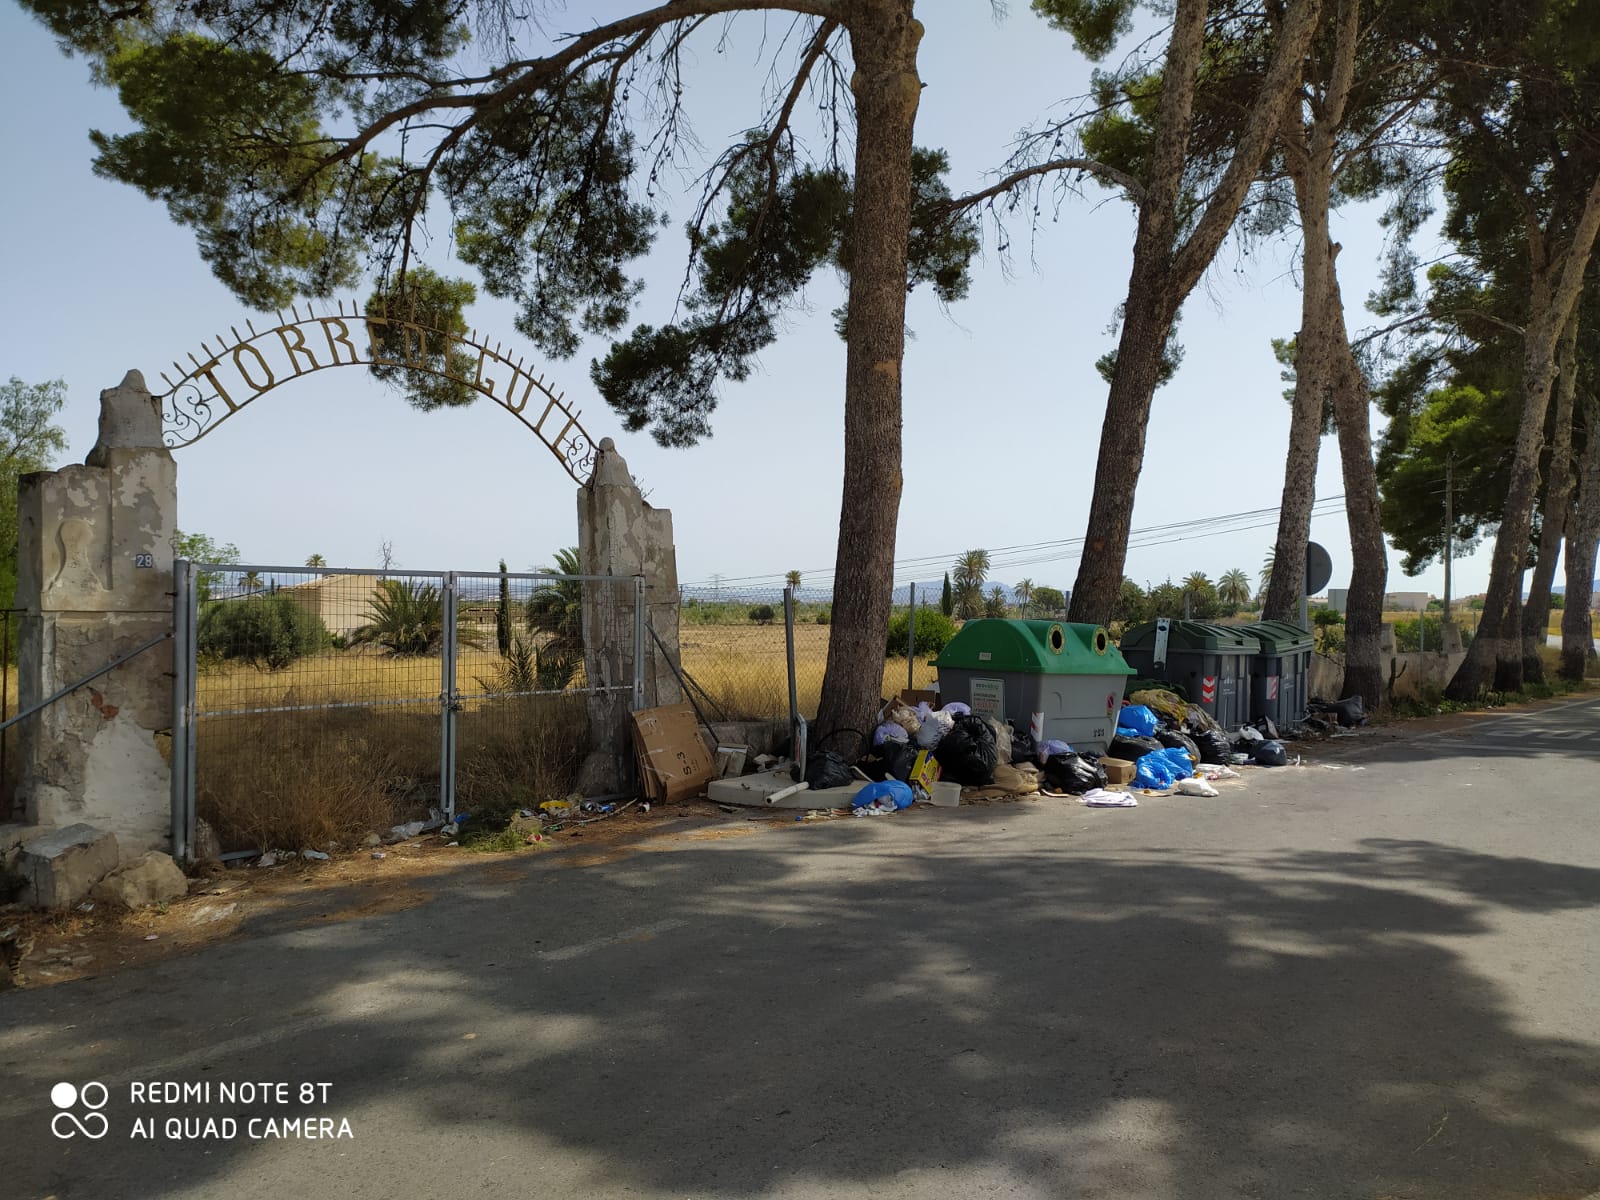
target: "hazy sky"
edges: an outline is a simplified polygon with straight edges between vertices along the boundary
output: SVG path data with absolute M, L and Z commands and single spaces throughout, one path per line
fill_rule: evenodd
M 1126 290 L 1134 217 L 1121 199 L 1094 188 L 1044 215 L 1039 239 L 1015 224 L 1009 278 L 989 229 L 970 297 L 947 313 L 922 293 L 912 297 L 905 365 L 904 494 L 900 503 L 897 580 L 934 578 L 964 548 L 1022 546 L 1083 536 L 1106 390 L 1092 364 L 1115 343 L 1106 330 Z M 357 367 L 320 373 L 270 392 L 178 456 L 181 527 L 238 544 L 247 563 L 298 564 L 315 551 L 334 565 L 369 566 L 387 539 L 399 565 L 419 569 L 529 568 L 576 539 L 574 486 L 541 443 L 489 400 L 452 412 L 419 414 Z M 90 87 L 84 62 L 63 57 L 40 26 L 9 4 L 0 9 L 0 102 L 11 115 L 2 137 L 10 181 L 0 198 L 2 376 L 68 381 L 71 457 L 80 461 L 95 439 L 99 392 L 138 367 L 158 392 L 162 367 L 251 314 L 209 275 L 188 232 L 132 188 L 93 176 L 87 130 L 128 127 L 114 94 Z M 842 285 L 831 274 L 813 281 L 808 303 L 747 383 L 725 387 L 711 440 L 691 450 L 662 450 L 645 435 L 625 435 L 588 380 L 599 342 L 542 369 L 580 406 L 593 437 L 613 436 L 655 504 L 673 510 L 681 580 L 758 577 L 777 583 L 793 567 L 818 584 L 833 570 L 841 478 L 844 348 L 830 326 Z M 1289 415 L 1269 342 L 1298 328 L 1295 246 L 1289 240 L 1242 255 L 1228 248 L 1183 311 L 1183 369 L 1156 397 L 1134 521 L 1136 529 L 1278 505 Z M 947 148 L 956 190 L 983 186 L 1016 132 L 1086 85 L 1089 65 L 1021 4 L 997 22 L 986 0 L 924 0 L 918 144 Z M 761 116 L 757 19 L 740 19 L 726 54 L 708 37 L 697 45 L 688 78 L 698 138 L 710 153 Z M 1275 537 L 1270 514 L 1257 528 L 1131 550 L 1126 573 L 1142 582 L 1242 567 L 1254 577 Z M 1371 210 L 1336 216 L 1344 292 L 1354 303 L 1373 286 L 1381 244 Z M 638 320 L 667 320 L 684 265 L 680 215 L 657 243 Z M 996 553 L 995 579 L 1072 587 L 1077 557 L 1063 549 Z M 1312 535 L 1332 552 L 1335 587 L 1349 580 L 1348 540 L 1342 511 L 1315 519 Z M 518 346 L 509 305 L 483 297 L 469 316 L 490 337 Z M 1455 564 L 1458 596 L 1484 588 L 1488 548 Z M 1324 440 L 1317 495 L 1343 493 L 1335 443 Z M 1391 554 L 1390 590 L 1442 589 L 1440 566 L 1407 580 Z M 448 221 L 436 215 L 434 262 L 447 268 Z M 580 28 L 584 7 L 575 3 L 554 26 Z

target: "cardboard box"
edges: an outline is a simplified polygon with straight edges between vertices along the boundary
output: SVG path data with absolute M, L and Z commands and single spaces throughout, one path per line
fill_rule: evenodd
M 930 750 L 920 750 L 917 754 L 907 782 L 914 787 L 920 787 L 926 792 L 931 793 L 933 783 L 939 779 L 940 769 Z
M 1110 757 L 1103 757 L 1099 760 L 1101 766 L 1106 772 L 1109 784 L 1114 785 L 1127 785 L 1132 783 L 1135 775 L 1135 764 L 1131 761 Z
M 633 712 L 635 747 L 641 770 L 641 781 L 647 794 L 653 798 L 671 802 L 701 795 L 716 773 L 709 749 L 698 728 L 696 715 L 688 702 Z
M 933 709 L 937 710 L 940 706 L 940 697 L 938 692 L 932 690 L 907 688 L 900 691 L 899 700 L 903 703 L 914 709 L 921 703 L 925 702 Z

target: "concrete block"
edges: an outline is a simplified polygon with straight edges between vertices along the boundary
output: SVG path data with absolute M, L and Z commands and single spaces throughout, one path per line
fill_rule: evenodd
M 152 850 L 117 868 L 94 885 L 89 894 L 94 900 L 118 904 L 134 909 L 187 895 L 188 880 L 170 855 Z
M 119 850 L 115 836 L 85 824 L 80 823 L 47 832 L 22 845 L 15 869 L 25 882 L 19 899 L 27 906 L 54 909 L 70 908 L 84 899 L 96 883 L 118 866 Z

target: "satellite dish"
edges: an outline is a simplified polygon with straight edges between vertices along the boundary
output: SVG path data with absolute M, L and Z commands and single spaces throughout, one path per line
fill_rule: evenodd
M 1326 550 L 1317 543 L 1309 542 L 1307 546 L 1305 580 L 1305 594 L 1309 596 L 1321 591 L 1330 581 L 1332 572 L 1331 558 Z

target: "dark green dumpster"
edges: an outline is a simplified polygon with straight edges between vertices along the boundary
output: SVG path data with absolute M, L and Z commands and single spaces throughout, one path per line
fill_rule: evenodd
M 1102 626 L 1035 620 L 983 619 L 968 621 L 933 662 L 938 669 L 940 702 L 962 701 L 975 713 L 1013 722 L 1017 729 L 1028 729 L 1034 713 L 1044 714 L 1044 737 L 1063 740 L 1077 749 L 1103 751 L 1113 736 L 1125 682 L 1133 673 Z
M 1192 703 L 1201 707 L 1226 729 L 1238 728 L 1250 720 L 1250 666 L 1261 645 L 1255 637 L 1241 628 L 1162 618 L 1129 629 L 1120 642 L 1121 653 L 1137 674 L 1177 684 Z
M 1245 632 L 1258 639 L 1260 648 L 1251 665 L 1250 720 L 1267 717 L 1280 729 L 1287 730 L 1299 727 L 1307 716 L 1309 667 L 1314 641 L 1312 635 L 1295 625 L 1279 621 L 1263 621 L 1243 628 Z

